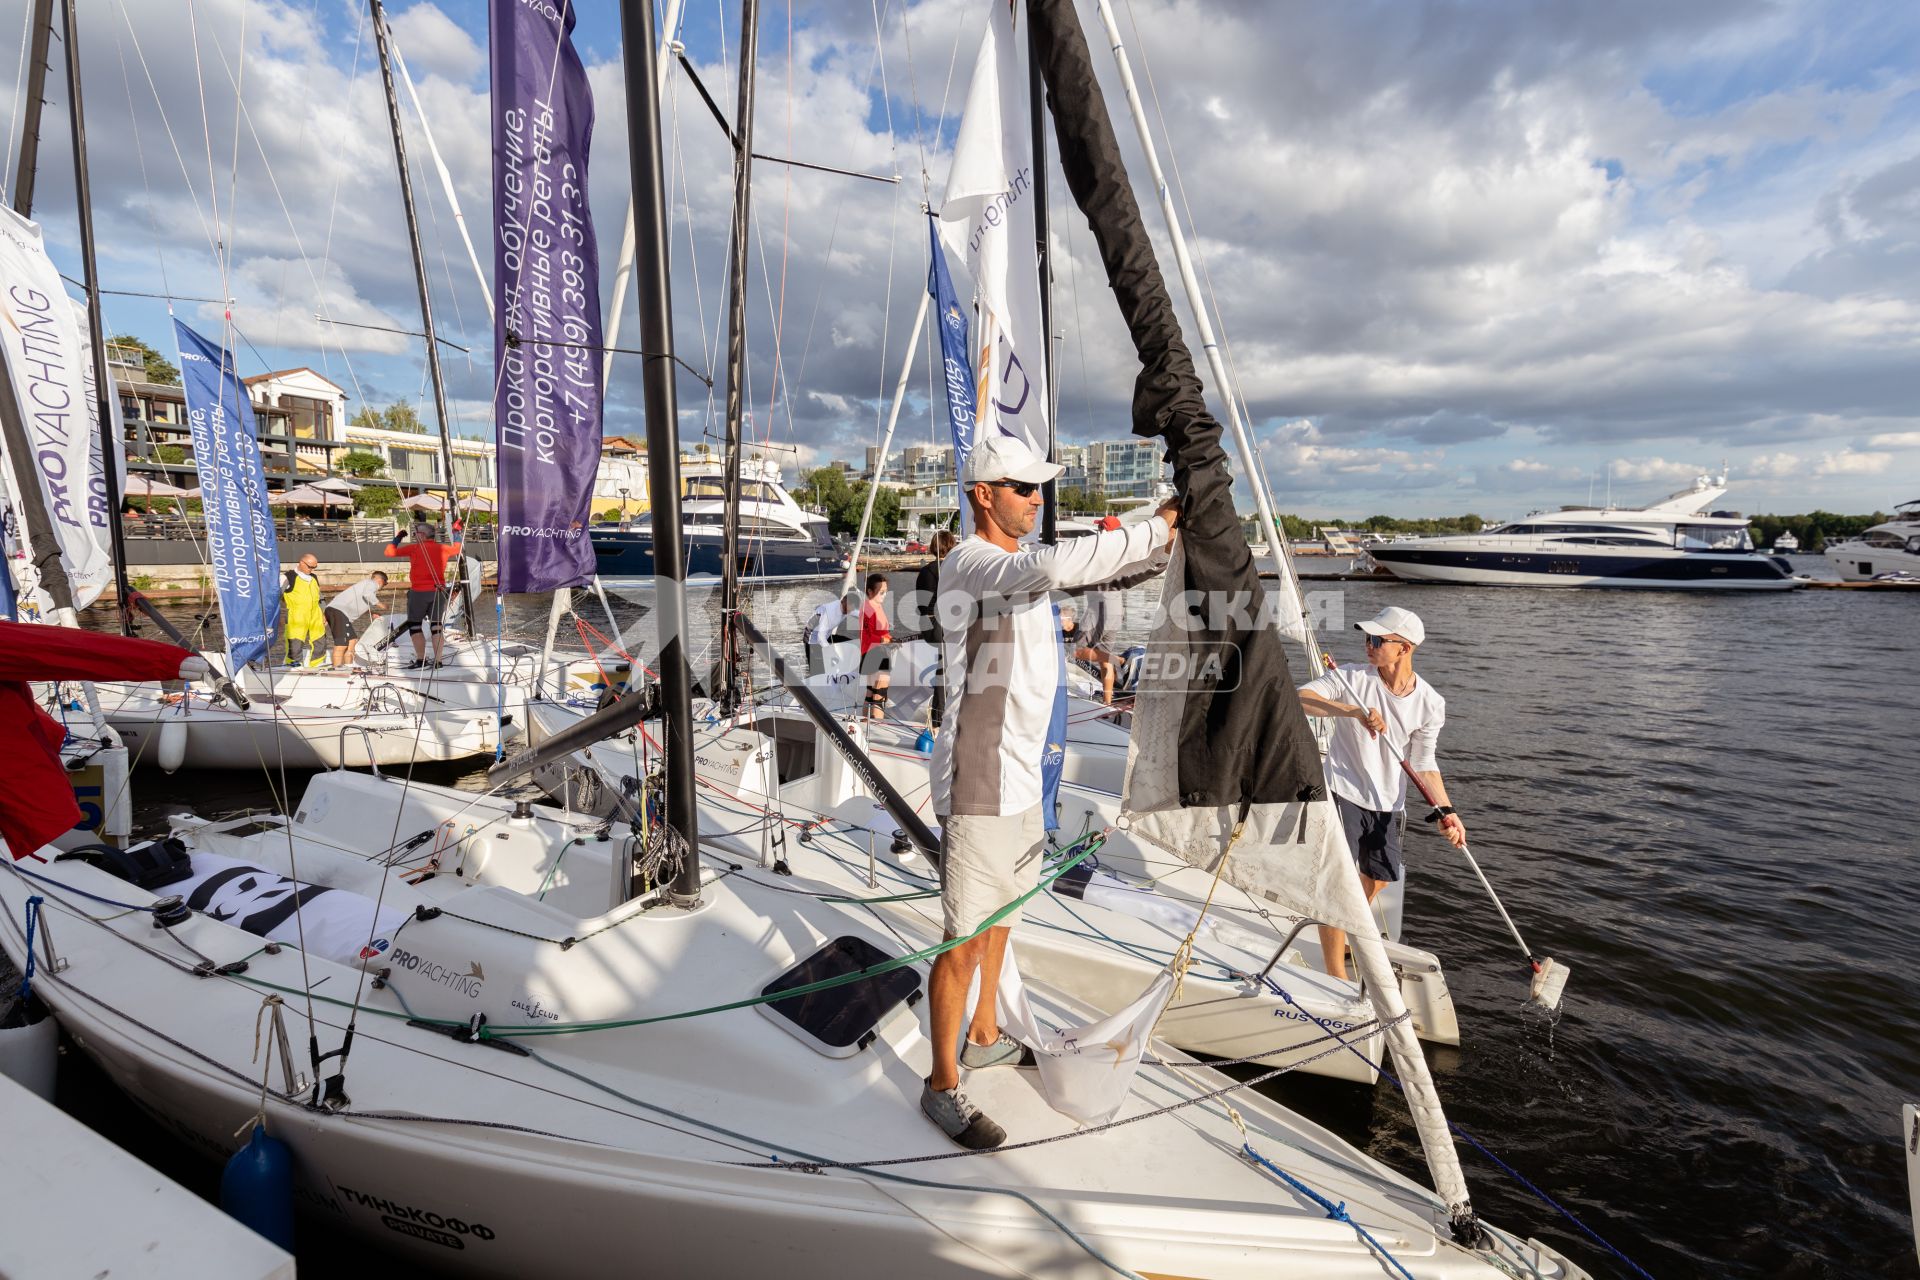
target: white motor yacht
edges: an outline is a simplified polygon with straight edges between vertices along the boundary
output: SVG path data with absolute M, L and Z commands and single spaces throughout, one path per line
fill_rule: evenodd
M 844 556 L 834 547 L 826 518 L 803 508 L 781 484 L 778 466 L 770 460 L 754 458 L 742 461 L 739 536 L 742 581 L 787 581 L 839 576 L 845 565 Z M 683 479 L 682 522 L 689 584 L 717 583 L 722 573 L 726 501 L 724 472 L 718 459 L 687 463 Z M 598 523 L 589 529 L 600 577 L 604 580 L 650 579 L 654 575 L 653 532 L 645 522 Z
M 1776 538 L 1771 548 L 1771 555 L 1786 555 L 1797 554 L 1800 550 L 1800 543 L 1796 536 L 1789 530 L 1783 530 Z
M 1899 504 L 1889 520 L 1873 526 L 1858 538 L 1826 544 L 1825 555 L 1844 581 L 1866 581 L 1891 572 L 1920 573 L 1920 499 Z
M 1397 577 L 1412 581 L 1492 586 L 1596 587 L 1695 590 L 1788 590 L 1800 585 L 1786 561 L 1756 550 L 1743 515 L 1710 508 L 1726 492 L 1725 477 L 1701 476 L 1686 490 L 1639 509 L 1571 507 L 1535 513 L 1483 533 L 1405 539 L 1369 548 L 1374 561 Z

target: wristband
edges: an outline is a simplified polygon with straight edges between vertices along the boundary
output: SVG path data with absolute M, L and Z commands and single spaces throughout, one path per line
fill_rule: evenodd
M 1450 816 L 1456 816 L 1456 811 L 1451 805 L 1443 805 L 1435 808 L 1426 815 L 1424 820 L 1430 823 L 1438 823 L 1444 818 Z

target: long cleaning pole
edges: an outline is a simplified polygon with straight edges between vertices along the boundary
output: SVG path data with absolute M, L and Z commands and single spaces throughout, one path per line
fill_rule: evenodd
M 931 295 L 929 291 L 922 290 L 899 379 L 895 387 L 887 422 L 880 446 L 879 462 L 869 485 L 856 538 L 848 557 L 848 563 L 841 585 L 841 598 L 853 589 L 858 567 L 859 557 L 868 532 L 878 490 L 880 477 L 889 454 L 928 309 Z
M 449 418 L 438 342 L 435 332 L 426 261 L 423 253 L 398 100 L 392 68 L 384 8 L 380 0 L 368 0 L 380 64 L 410 248 L 420 302 L 430 378 L 433 391 L 445 492 L 443 510 L 450 526 L 456 516 L 455 479 L 450 441 Z
M 675 904 L 689 909 L 700 902 L 700 878 L 685 584 L 685 552 L 680 510 L 677 397 L 675 385 L 665 172 L 660 139 L 659 95 L 651 90 L 657 81 L 652 0 L 620 0 L 632 182 L 639 240 L 647 250 L 647 266 L 638 286 L 649 465 L 649 483 L 656 583 L 655 610 L 660 646 L 659 671 L 665 742 L 665 816 L 669 835 L 683 851 L 669 894 Z
M 122 635 L 133 634 L 124 534 L 120 519 L 121 495 L 115 456 L 124 452 L 124 441 L 114 439 L 113 397 L 117 396 L 107 359 L 99 293 L 77 34 L 77 0 L 64 0 L 65 48 L 78 221 L 94 378 L 95 405 L 111 552 L 115 577 L 117 609 Z
M 735 622 L 739 609 L 739 516 L 741 495 L 742 435 L 745 390 L 746 289 L 752 160 L 753 113 L 757 46 L 758 0 L 743 0 L 738 68 L 732 225 L 730 234 L 728 295 L 729 319 L 725 421 L 723 559 L 720 610 L 720 666 L 716 696 L 723 711 L 732 711 L 739 699 L 740 638 Z

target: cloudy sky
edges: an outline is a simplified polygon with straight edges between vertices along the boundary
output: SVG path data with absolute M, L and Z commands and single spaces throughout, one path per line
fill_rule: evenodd
M 1279 505 L 1311 515 L 1513 513 L 1603 492 L 1650 500 L 1727 461 L 1738 506 L 1752 511 L 1881 510 L 1920 491 L 1920 6 L 1783 0 L 1624 0 L 1610 5 L 1121 0 L 1120 19 L 1178 177 Z M 217 327 L 219 297 L 234 297 L 242 371 L 312 364 L 345 386 L 354 403 L 429 402 L 418 341 L 315 317 L 412 330 L 420 323 L 366 8 L 344 0 L 83 0 L 80 39 L 103 283 L 110 289 L 172 295 L 188 322 Z M 939 204 L 954 129 L 989 0 L 763 2 L 757 149 L 900 179 L 892 185 L 759 164 L 750 298 L 753 434 L 787 449 L 788 469 L 833 457 L 858 458 L 878 434 L 925 272 L 922 199 Z M 388 7 L 484 262 L 490 230 L 485 6 L 477 0 L 397 1 Z M 729 172 L 724 142 L 684 75 L 674 77 L 669 107 L 677 345 L 690 364 L 719 373 Z M 1054 182 L 1062 438 L 1121 437 L 1133 363 L 1084 227 Z M 442 335 L 472 350 L 449 364 L 458 432 L 489 432 L 490 330 L 481 294 L 409 108 L 408 125 Z M 577 33 L 600 106 L 590 182 L 609 283 L 627 196 L 627 149 L 616 6 L 596 0 Z M 63 80 L 51 76 L 36 207 L 62 269 L 79 274 Z M 731 110 L 738 7 L 691 0 L 680 36 L 700 76 Z M 164 301 L 114 296 L 108 323 L 171 348 Z M 641 431 L 638 362 L 616 356 L 607 431 Z M 690 375 L 680 380 L 684 440 L 719 434 L 719 401 Z M 922 368 L 901 419 L 901 441 L 929 441 L 935 431 Z M 0 101 L 17 151 L 19 49 L 0 60 Z M 22 32 L 25 0 L 3 0 L 0 32 Z M 621 343 L 637 341 L 630 295 Z

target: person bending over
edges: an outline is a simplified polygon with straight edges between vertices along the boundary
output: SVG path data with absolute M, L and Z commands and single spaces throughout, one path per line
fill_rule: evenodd
M 1413 670 L 1414 651 L 1425 639 L 1423 622 L 1409 610 L 1395 606 L 1356 626 L 1365 636 L 1367 662 L 1342 665 L 1299 688 L 1301 708 L 1310 716 L 1336 719 L 1326 763 L 1329 787 L 1370 904 L 1386 883 L 1399 882 L 1405 870 L 1402 847 L 1406 781 L 1400 762 L 1404 757 L 1439 802 L 1428 818 L 1456 848 L 1465 844 L 1465 826 L 1451 806 L 1436 760 L 1437 739 L 1445 720 L 1445 699 Z M 1319 930 L 1328 974 L 1345 980 L 1345 933 L 1323 925 Z

